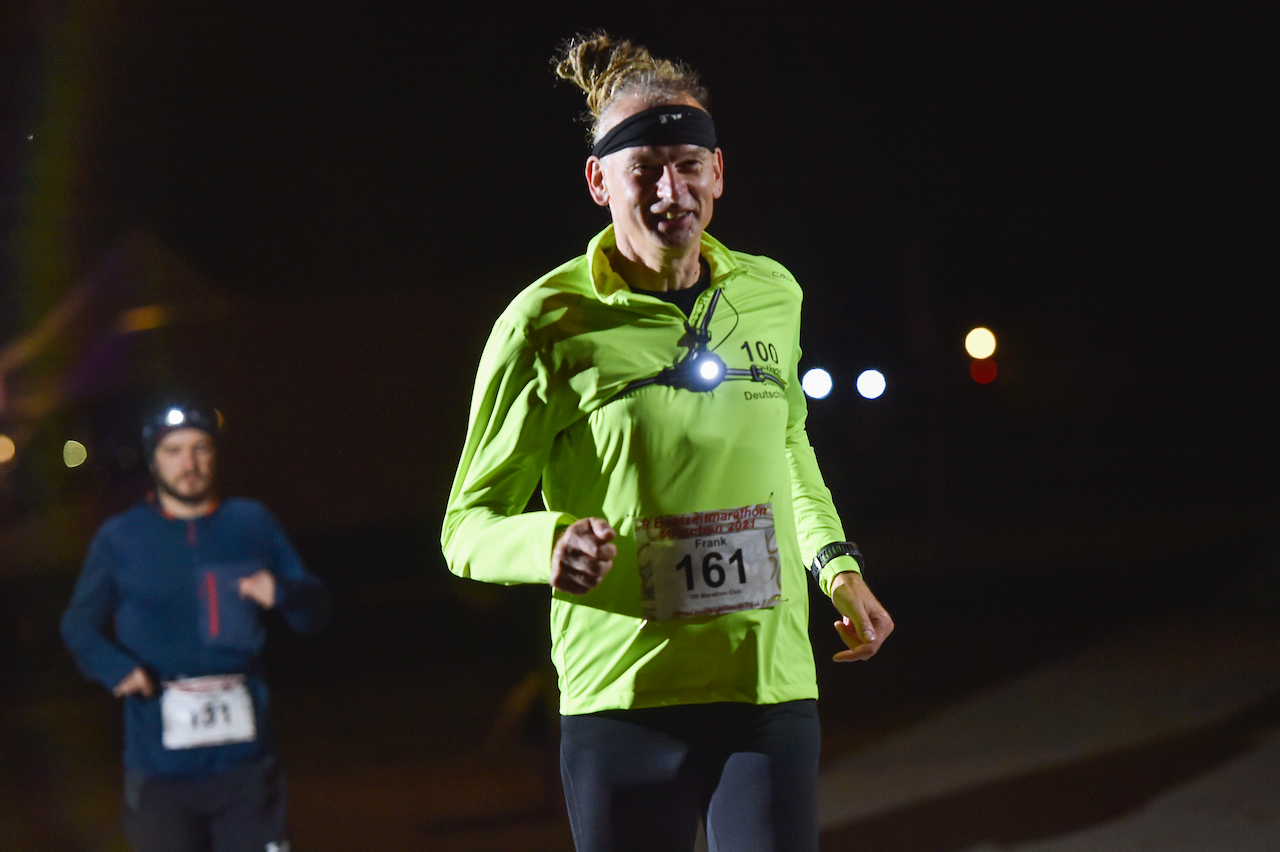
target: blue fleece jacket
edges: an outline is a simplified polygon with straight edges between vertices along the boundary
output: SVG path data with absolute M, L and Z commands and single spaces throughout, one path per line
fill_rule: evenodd
M 208 777 L 269 753 L 272 747 L 266 686 L 259 671 L 266 630 L 264 609 L 238 594 L 238 580 L 261 569 L 270 570 L 277 580 L 276 606 L 290 626 L 299 633 L 313 632 L 327 621 L 328 597 L 322 580 L 308 572 L 273 516 L 258 502 L 232 498 L 221 503 L 212 513 L 189 521 L 166 516 L 154 502 L 144 502 L 104 523 L 93 538 L 69 606 L 61 620 L 61 634 L 82 672 L 111 690 L 137 666 L 142 666 L 156 684 L 175 679 L 212 675 L 245 674 L 254 705 L 258 738 L 251 742 L 173 750 L 163 748 L 160 697 L 127 696 L 125 700 L 125 769 L 144 775 Z

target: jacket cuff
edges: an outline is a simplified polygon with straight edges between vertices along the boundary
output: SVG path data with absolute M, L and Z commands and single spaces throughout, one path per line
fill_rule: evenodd
M 860 565 L 851 555 L 841 555 L 830 560 L 821 570 L 818 576 L 818 583 L 824 595 L 829 597 L 831 593 L 831 585 L 834 578 L 837 574 L 848 572 L 862 574 L 862 569 Z

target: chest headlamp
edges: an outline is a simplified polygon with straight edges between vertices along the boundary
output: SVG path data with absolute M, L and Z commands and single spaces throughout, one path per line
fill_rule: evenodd
M 719 356 L 709 351 L 698 352 L 688 360 L 688 366 L 694 375 L 694 382 L 703 389 L 709 390 L 719 385 L 726 375 L 727 367 Z
M 713 391 L 726 377 L 728 370 L 723 360 L 716 354 L 707 350 L 695 348 L 682 360 L 672 367 L 665 370 L 648 383 L 665 385 L 698 392 Z
M 637 389 L 651 385 L 659 385 L 697 392 L 709 392 L 714 390 L 725 380 L 746 380 L 758 382 L 772 382 L 785 389 L 785 385 L 781 379 L 755 365 L 747 369 L 729 369 L 723 359 L 708 348 L 711 338 L 708 326 L 724 290 L 715 290 L 706 313 L 697 328 L 685 321 L 686 334 L 679 345 L 689 346 L 689 352 L 672 366 L 664 369 L 655 376 L 630 382 L 616 395 L 615 399 Z

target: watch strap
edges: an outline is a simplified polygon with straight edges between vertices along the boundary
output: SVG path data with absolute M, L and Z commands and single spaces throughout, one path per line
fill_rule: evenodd
M 815 580 L 820 582 L 820 574 L 825 565 L 838 556 L 846 555 L 850 556 L 858 563 L 860 573 L 865 567 L 865 559 L 854 542 L 836 542 L 827 545 L 818 552 L 813 561 L 810 568 L 811 573 Z

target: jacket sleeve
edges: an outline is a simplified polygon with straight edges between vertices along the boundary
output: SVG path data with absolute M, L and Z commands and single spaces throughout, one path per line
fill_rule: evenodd
M 91 543 L 69 605 L 61 618 L 60 629 L 63 641 L 72 654 L 79 670 L 111 691 L 135 668 L 143 664 L 109 638 L 107 631 L 113 617 L 116 603 L 116 592 L 111 570 L 117 559 L 110 546 L 109 536 L 100 530 Z
M 459 576 L 503 584 L 548 583 L 551 553 L 557 529 L 577 520 L 570 514 L 550 511 L 524 512 L 549 458 L 559 421 L 550 397 L 548 372 L 521 331 L 502 317 L 496 323 L 482 355 L 472 399 L 468 432 L 447 505 L 442 534 L 443 551 L 451 571 Z
M 272 518 L 272 544 L 276 555 L 274 571 L 277 583 L 277 606 L 285 620 L 294 631 L 303 635 L 313 633 L 321 629 L 328 623 L 330 611 L 330 600 L 325 583 L 317 576 L 307 571 L 296 551 L 284 532 Z
M 786 437 L 786 448 L 792 484 L 792 498 L 802 556 L 807 570 L 820 550 L 828 544 L 847 540 L 829 490 L 826 486 L 805 429 L 807 417 L 807 404 L 798 376 L 798 366 L 800 357 L 799 326 L 797 322 L 791 373 L 788 377 L 786 391 L 789 410 Z M 837 574 L 849 571 L 860 572 L 858 563 L 851 556 L 843 555 L 831 560 L 825 565 L 817 579 L 823 594 L 829 596 L 831 579 Z

